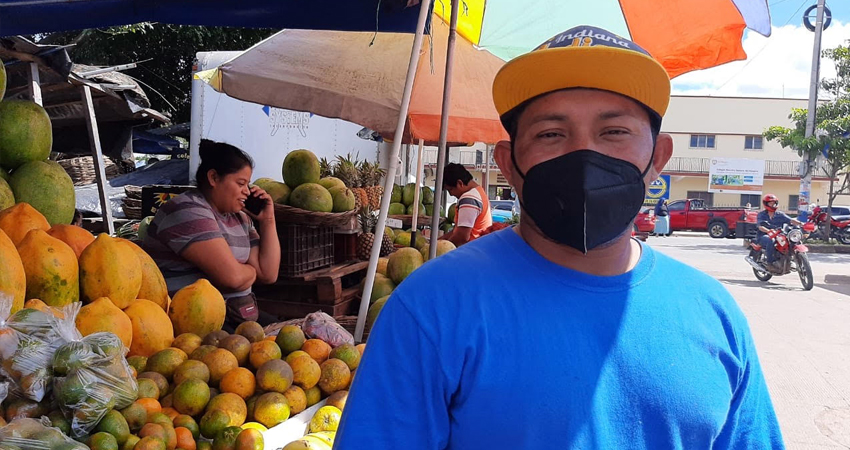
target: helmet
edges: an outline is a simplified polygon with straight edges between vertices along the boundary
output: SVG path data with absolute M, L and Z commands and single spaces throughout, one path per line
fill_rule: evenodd
M 762 202 L 766 209 L 771 212 L 776 211 L 778 203 L 778 198 L 772 194 L 768 194 L 763 197 Z M 775 203 L 774 205 L 770 205 L 770 203 Z

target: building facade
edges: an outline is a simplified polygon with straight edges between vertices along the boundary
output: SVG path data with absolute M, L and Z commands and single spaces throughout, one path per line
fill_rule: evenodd
M 773 193 L 780 199 L 780 209 L 796 212 L 800 183 L 799 171 L 802 158 L 794 151 L 762 137 L 764 130 L 773 125 L 792 127 L 789 115 L 793 108 L 807 108 L 807 99 L 673 96 L 662 126 L 662 132 L 671 134 L 674 144 L 673 156 L 662 173 L 669 176 L 669 199 L 702 198 L 712 206 L 747 206 L 760 207 L 762 194 Z M 709 191 L 709 170 L 712 157 L 752 159 L 764 161 L 764 186 L 762 192 L 745 194 L 713 193 Z M 487 146 L 482 143 L 474 146 L 450 149 L 449 161 L 464 164 L 481 185 L 485 177 Z M 510 186 L 491 158 L 489 170 L 489 193 L 491 198 L 510 198 Z M 825 171 L 817 170 L 812 180 L 811 201 L 817 203 L 826 202 L 829 185 Z M 434 185 L 434 165 L 437 159 L 437 150 L 428 146 L 424 151 L 427 184 Z

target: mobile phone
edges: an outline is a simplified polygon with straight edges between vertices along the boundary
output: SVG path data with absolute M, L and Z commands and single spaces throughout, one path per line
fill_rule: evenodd
M 245 209 L 255 215 L 260 214 L 266 205 L 266 200 L 252 194 L 245 200 Z

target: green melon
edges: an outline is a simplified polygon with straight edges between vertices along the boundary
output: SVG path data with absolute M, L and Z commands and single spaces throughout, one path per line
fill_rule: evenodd
M 391 199 L 391 203 L 401 203 L 402 201 L 402 186 L 398 185 L 394 185 L 392 190 Z
M 305 183 L 295 188 L 292 192 L 289 199 L 290 206 L 316 212 L 331 212 L 333 209 L 333 199 L 328 190 L 316 183 Z
M 398 250 L 390 255 L 387 267 L 387 273 L 390 279 L 398 285 L 425 262 L 417 248 L 406 247 Z
M 407 183 L 402 190 L 402 202 L 405 206 L 409 206 L 413 204 L 414 200 L 416 185 L 413 183 Z
M 1 168 L 0 169 L 0 179 L 2 179 L 8 181 L 10 180 L 11 176 L 7 171 Z
M 396 286 L 391 279 L 379 273 L 376 273 L 370 298 L 370 303 L 373 302 L 382 297 L 390 295 Z M 365 283 L 365 277 L 361 284 L 361 290 Z
M 6 88 L 6 74 L 4 65 L 1 60 L 0 63 L 0 101 L 2 101 L 3 100 Z
M 148 229 L 154 217 L 155 216 L 147 216 L 141 220 L 139 224 L 138 231 L 138 239 L 143 242 L 146 238 Z
M 433 216 L 433 204 L 425 204 L 425 214 L 430 217 L 431 216 Z
M 73 220 L 75 209 L 75 193 L 72 179 L 59 164 L 53 161 L 34 161 L 21 165 L 13 174 L 9 183 L 11 187 L 17 202 L 26 202 L 43 214 L 51 226 L 57 224 L 70 224 Z
M 437 240 L 437 257 L 456 249 L 456 247 L 451 241 L 445 240 Z M 430 245 L 426 244 L 420 249 L 420 253 L 425 261 L 429 260 L 429 255 Z
M 344 185 L 331 187 L 328 191 L 331 195 L 333 200 L 333 212 L 346 212 L 355 209 L 356 203 L 354 194 L 352 190 L 344 186 Z
M 404 215 L 405 213 L 405 205 L 401 203 L 391 203 L 389 207 L 388 214 L 391 215 Z
M 299 186 L 306 183 L 319 183 L 321 173 L 318 159 L 315 154 L 308 150 L 302 149 L 289 152 L 284 160 L 282 170 L 283 180 L 290 188 L 294 189 Z
M 406 231 L 396 231 L 395 236 L 393 243 L 399 245 L 406 247 L 410 245 L 411 233 Z
M 1 211 L 14 205 L 15 203 L 15 199 L 11 188 L 7 182 L 0 176 L 0 211 Z
M 7 100 L 0 103 L 0 165 L 7 170 L 14 170 L 26 162 L 47 160 L 52 147 L 52 131 L 50 119 L 46 111 L 40 106 L 33 102 L 17 100 Z
M 264 190 L 271 196 L 274 203 L 281 204 L 287 204 L 291 191 L 290 187 L 284 183 L 268 178 L 258 178 L 253 184 Z
M 426 214 L 426 209 L 424 204 L 420 203 L 419 206 L 418 211 L 418 215 L 421 216 L 425 216 Z M 406 213 L 409 215 L 413 215 L 414 213 L 414 205 L 411 205 L 407 207 Z
M 448 220 L 450 223 L 454 223 L 455 221 L 456 212 L 457 208 L 457 203 L 453 203 L 449 208 L 448 213 Z
M 389 298 L 389 295 L 378 299 L 369 307 L 366 319 L 366 328 L 370 330 L 379 315 L 386 302 Z
M 432 205 L 434 202 L 434 193 L 431 188 L 426 186 L 422 188 L 422 203 L 426 205 Z
M 320 179 L 317 183 L 329 190 L 334 187 L 340 186 L 345 187 L 344 182 L 338 178 L 329 176 Z

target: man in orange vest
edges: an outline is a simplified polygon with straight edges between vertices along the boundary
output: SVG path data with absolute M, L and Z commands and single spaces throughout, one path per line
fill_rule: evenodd
M 445 167 L 443 182 L 444 189 L 450 194 L 458 199 L 453 230 L 444 235 L 441 239 L 449 240 L 458 247 L 483 235 L 492 225 L 492 220 L 487 192 L 473 180 L 472 176 L 462 164 L 451 163 Z

